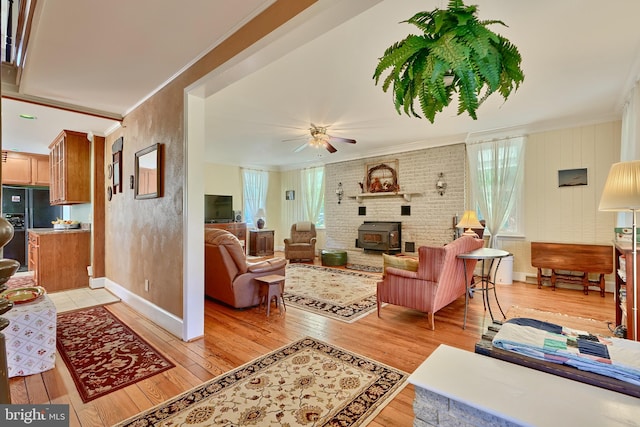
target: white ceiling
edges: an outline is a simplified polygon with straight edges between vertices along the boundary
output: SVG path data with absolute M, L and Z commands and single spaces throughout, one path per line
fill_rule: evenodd
M 495 93 L 478 111 L 478 120 L 456 115 L 455 105 L 436 116 L 436 124 L 396 114 L 390 94 L 375 86 L 372 76 L 378 58 L 389 45 L 407 35 L 414 27 L 398 23 L 419 11 L 446 6 L 447 0 L 320 0 L 317 4 L 232 63 L 213 73 L 203 85 L 206 101 L 206 155 L 209 162 L 277 167 L 336 161 L 464 141 L 470 135 L 513 134 L 604 121 L 620 117 L 624 98 L 640 73 L 640 33 L 636 28 L 640 7 L 638 0 L 613 0 L 606 3 L 594 0 L 470 0 L 466 3 L 479 5 L 480 19 L 502 19 L 509 27 L 492 26 L 517 46 L 523 58 L 524 84 L 506 103 Z M 65 1 L 39 0 L 42 9 L 37 18 L 22 86 L 22 93 L 124 115 L 270 2 L 256 0 L 191 0 L 186 8 L 181 2 L 120 0 L 108 2 Z M 105 134 L 115 122 L 73 114 L 3 99 L 3 147 L 46 153 L 46 146 L 62 128 Z M 329 126 L 329 134 L 357 139 L 357 145 L 336 142 L 337 154 L 311 148 L 293 153 L 305 140 L 310 122 Z M 28 122 L 15 116 L 34 109 L 38 119 Z

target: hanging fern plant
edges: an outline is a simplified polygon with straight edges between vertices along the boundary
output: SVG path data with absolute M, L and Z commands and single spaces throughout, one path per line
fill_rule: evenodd
M 410 35 L 386 49 L 375 70 L 374 77 L 377 86 L 383 74 L 389 69 L 389 73 L 384 79 L 382 87 L 385 92 L 393 85 L 394 104 L 399 114 L 405 113 L 410 116 L 421 117 L 414 108 L 414 99 L 418 100 L 422 114 L 433 124 L 436 114 L 451 103 L 453 92 L 458 93 L 458 115 L 466 111 L 473 119 L 477 119 L 476 111 L 483 101 L 494 92 L 499 92 L 505 100 L 524 79 L 524 74 L 520 67 L 521 59 L 518 49 L 505 38 L 486 28 L 492 24 L 506 25 L 500 20 L 480 21 L 476 15 L 478 6 L 465 6 L 462 0 L 450 0 L 447 10 L 436 9 L 430 12 L 419 12 L 405 22 L 412 24 L 422 31 L 422 35 Z

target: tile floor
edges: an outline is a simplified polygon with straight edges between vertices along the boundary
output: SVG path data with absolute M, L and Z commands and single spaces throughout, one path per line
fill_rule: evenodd
M 57 313 L 61 313 L 65 312 L 94 306 L 107 304 L 119 301 L 121 300 L 112 294 L 107 290 L 103 288 L 93 289 L 87 287 L 58 292 L 48 293 L 50 298 L 56 306 Z
M 88 287 L 64 291 L 48 293 L 49 298 L 51 299 L 56 307 L 57 314 L 58 313 L 107 304 L 120 301 L 120 299 L 104 288 L 100 288 L 92 289 Z M 32 276 L 33 273 L 29 271 L 15 273 L 14 277 L 28 276 Z

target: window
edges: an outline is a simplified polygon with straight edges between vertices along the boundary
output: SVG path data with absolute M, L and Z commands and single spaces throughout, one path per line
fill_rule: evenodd
M 324 219 L 324 167 L 316 167 L 302 170 L 301 169 L 302 197 L 306 215 L 309 221 L 313 222 L 316 226 L 321 228 L 325 226 Z
M 243 179 L 243 188 L 244 210 L 246 223 L 250 227 L 254 227 L 255 221 L 257 220 L 256 216 L 259 210 L 260 209 L 264 209 L 266 214 L 266 202 L 269 176 L 267 171 L 246 169 L 242 169 Z
M 486 227 L 491 237 L 489 246 L 493 246 L 493 241 L 496 235 L 523 235 L 523 191 L 525 136 L 471 144 L 467 146 L 473 197 L 473 202 L 481 219 L 486 220 Z

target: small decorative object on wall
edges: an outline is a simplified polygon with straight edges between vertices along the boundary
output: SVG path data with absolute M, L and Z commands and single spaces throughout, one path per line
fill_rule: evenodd
M 401 216 L 410 216 L 411 214 L 411 206 L 409 205 L 402 205 L 401 208 Z
M 162 144 L 157 143 L 135 153 L 135 179 L 132 175 L 131 183 L 135 188 L 135 199 L 148 199 L 161 197 L 162 193 L 162 178 L 163 174 L 162 165 Z
M 112 145 L 112 154 L 113 172 L 112 176 L 113 194 L 116 194 L 123 191 L 121 180 L 122 174 L 122 165 L 123 137 L 119 137 Z
M 367 192 L 371 193 L 384 192 L 398 192 L 400 188 L 398 184 L 397 176 L 398 166 L 398 159 L 381 163 L 369 164 L 366 165 L 365 185 Z
M 444 179 L 444 175 L 441 171 L 438 175 L 438 179 L 437 179 L 435 187 L 436 187 L 436 191 L 441 195 L 439 196 L 443 196 L 447 187 L 447 184 Z
M 576 169 L 558 170 L 558 187 L 567 187 L 588 185 L 587 168 L 579 168 L 581 169 Z
M 338 199 L 338 204 L 341 204 L 341 201 L 343 197 L 344 193 L 343 187 L 341 182 L 339 182 L 338 185 L 337 189 L 335 191 L 336 195 Z
M 295 200 L 295 191 L 293 190 L 286 190 L 285 193 L 285 200 Z
M 361 216 L 366 216 L 366 206 L 359 206 L 358 209 L 358 215 Z
M 490 30 L 489 26 L 495 24 L 506 26 L 502 21 L 490 19 L 479 19 L 477 5 L 467 6 L 461 0 L 449 0 L 447 9 L 420 12 L 402 23 L 414 24 L 420 31 L 418 35 L 412 34 L 388 47 L 378 62 L 373 77 L 377 85 L 381 79 L 384 92 L 390 89 L 397 112 L 420 118 L 414 107 L 416 97 L 423 115 L 433 124 L 436 114 L 450 104 L 455 92 L 458 96 L 458 115 L 466 111 L 475 121 L 477 108 L 493 93 L 497 92 L 506 100 L 525 78 L 521 66 L 521 57 L 517 47 L 504 37 Z

